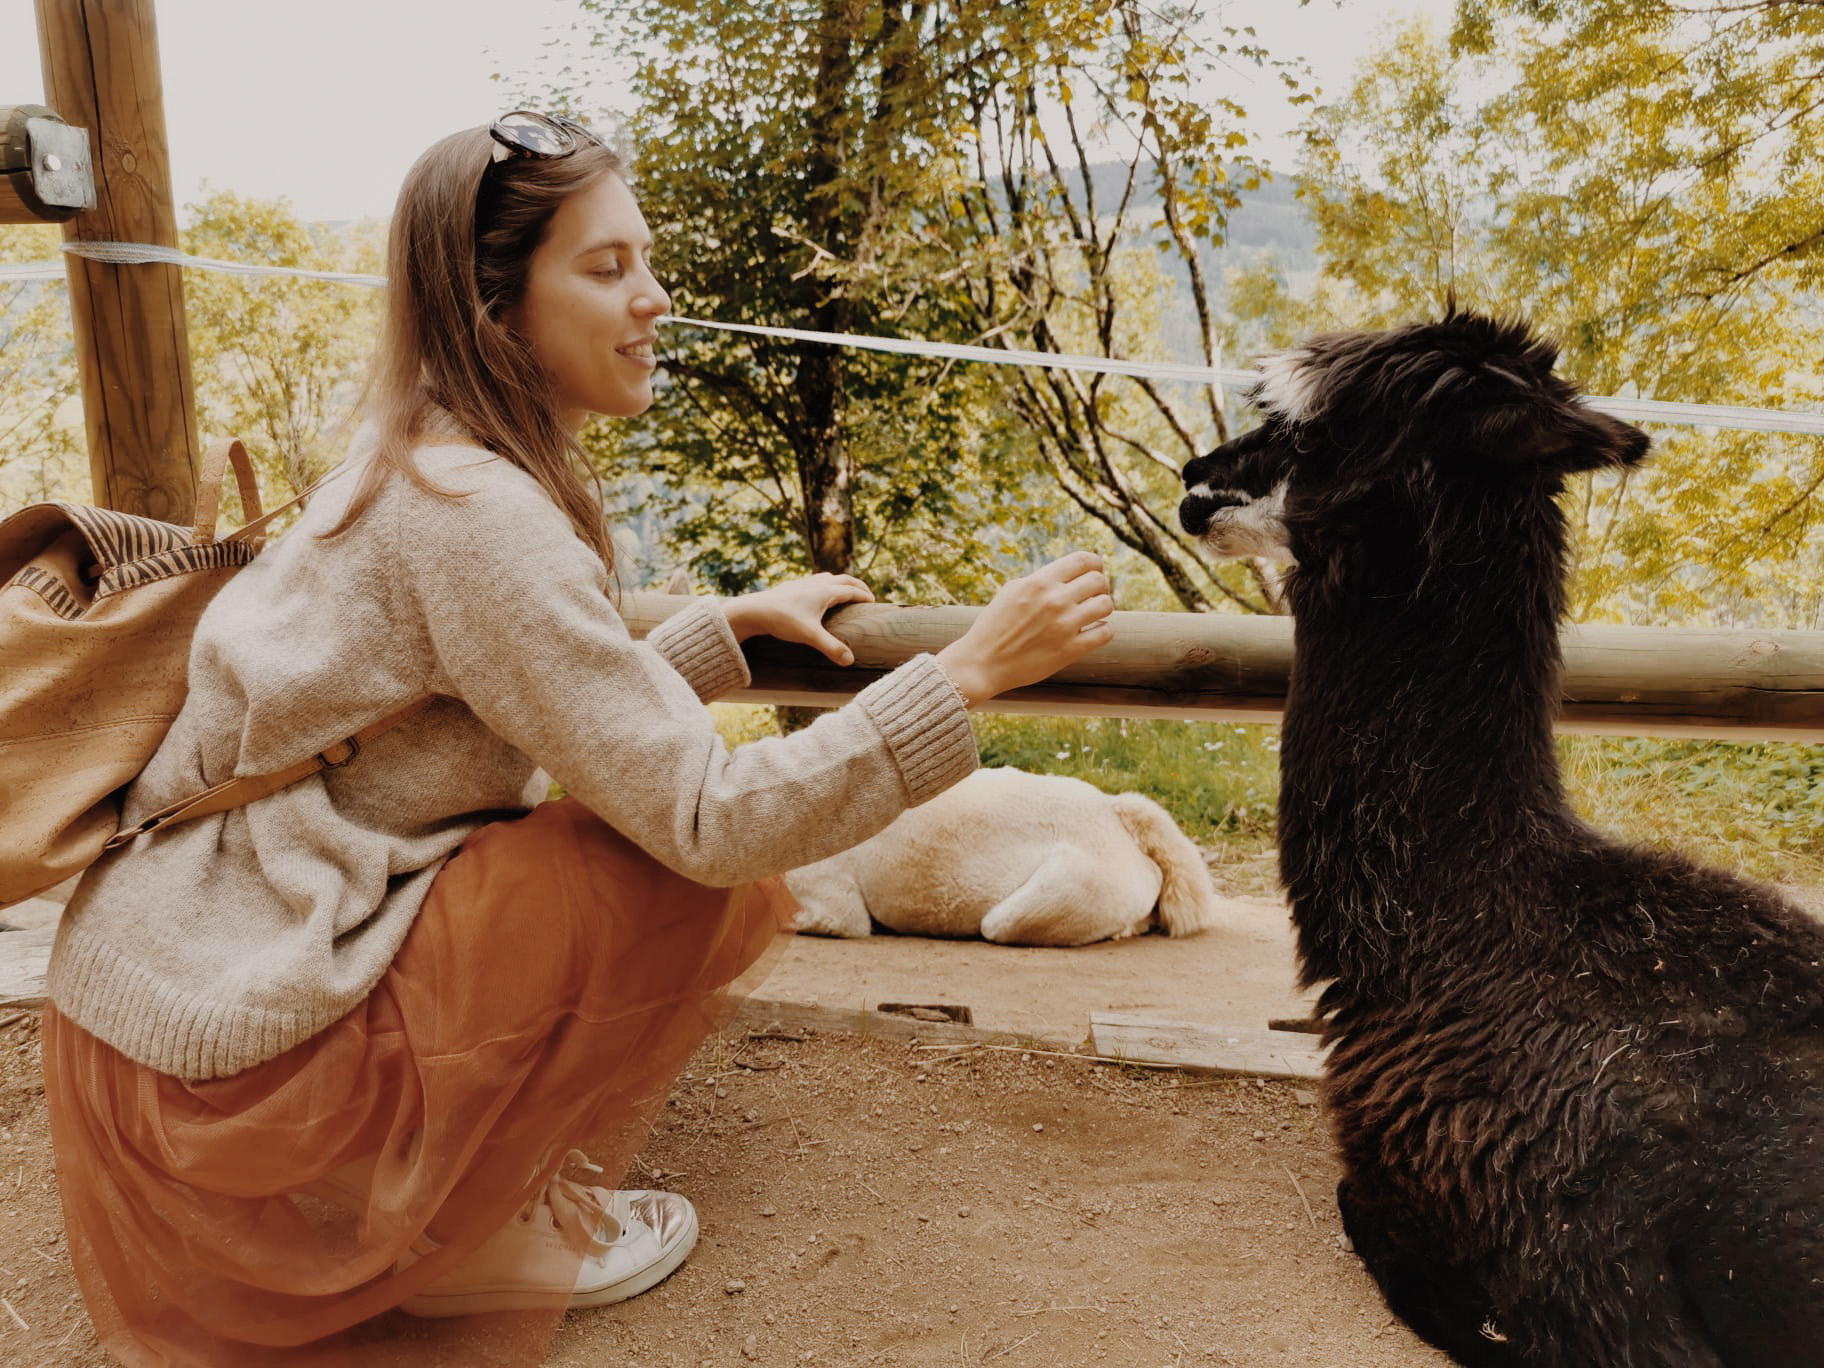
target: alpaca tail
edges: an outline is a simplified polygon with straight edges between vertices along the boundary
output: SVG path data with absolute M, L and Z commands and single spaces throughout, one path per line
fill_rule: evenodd
M 1160 805 L 1138 793 L 1110 795 L 1115 814 L 1142 851 L 1158 865 L 1163 875 L 1158 905 L 1160 922 L 1168 935 L 1178 936 L 1194 934 L 1220 922 L 1220 903 L 1201 853 Z

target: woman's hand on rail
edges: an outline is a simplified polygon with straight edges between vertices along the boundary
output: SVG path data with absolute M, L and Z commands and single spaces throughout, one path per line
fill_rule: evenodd
M 832 608 L 849 603 L 873 602 L 874 594 L 862 580 L 850 575 L 822 573 L 723 601 L 724 612 L 738 642 L 759 634 L 814 647 L 839 666 L 853 664 L 853 651 L 824 627 L 822 619 Z
M 1102 557 L 1079 550 L 1003 585 L 961 638 L 940 650 L 937 657 L 971 708 L 1009 690 L 1038 682 L 1113 639 L 1113 603 Z

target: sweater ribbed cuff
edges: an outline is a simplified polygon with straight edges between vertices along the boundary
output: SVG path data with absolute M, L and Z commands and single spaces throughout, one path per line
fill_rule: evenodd
M 752 679 L 743 654 L 717 599 L 700 597 L 649 632 L 645 638 L 690 685 L 701 701 L 706 703 L 748 686 Z
M 936 795 L 977 769 L 979 757 L 964 698 L 934 655 L 917 656 L 859 693 L 856 700 L 880 729 L 898 765 L 914 807 Z

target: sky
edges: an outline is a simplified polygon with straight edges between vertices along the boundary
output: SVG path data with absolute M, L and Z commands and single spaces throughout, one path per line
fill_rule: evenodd
M 155 0 L 174 193 L 179 207 L 202 197 L 204 185 L 261 198 L 286 197 L 305 219 L 333 221 L 387 215 L 406 170 L 420 151 L 449 131 L 489 121 L 506 107 L 515 85 L 494 80 L 495 72 L 524 76 L 577 12 L 575 0 L 313 0 L 307 7 L 287 0 Z M 1204 0 L 1204 9 L 1237 24 L 1252 24 L 1272 52 L 1305 57 L 1326 90 L 1340 93 L 1354 60 L 1385 21 L 1416 10 L 1445 17 L 1452 0 L 1310 0 Z M 0 104 L 39 102 L 43 97 L 32 0 L 0 0 Z M 1237 81 L 1259 80 L 1257 91 L 1236 91 L 1264 130 L 1291 123 L 1271 78 L 1237 75 Z M 612 88 L 593 87 L 607 113 L 618 113 Z

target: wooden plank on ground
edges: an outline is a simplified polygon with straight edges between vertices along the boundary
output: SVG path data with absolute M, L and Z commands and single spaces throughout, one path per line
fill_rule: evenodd
M 1008 1043 L 1068 1051 L 1081 1049 L 1082 1037 L 1068 1038 L 1054 1031 L 1021 1031 L 925 1020 L 863 1008 L 839 1008 L 774 999 L 748 998 L 739 1008 L 732 1024 L 755 1031 L 772 1027 L 791 1032 L 812 1031 L 903 1039 L 935 1044 Z
M 34 929 L 0 932 L 0 1008 L 42 1006 L 46 998 L 45 984 L 51 948 L 57 925 L 52 923 Z
M 1091 1014 L 1092 1051 L 1098 1056 L 1212 1072 L 1298 1079 L 1320 1078 L 1325 1052 L 1313 1035 L 1096 1012 Z

